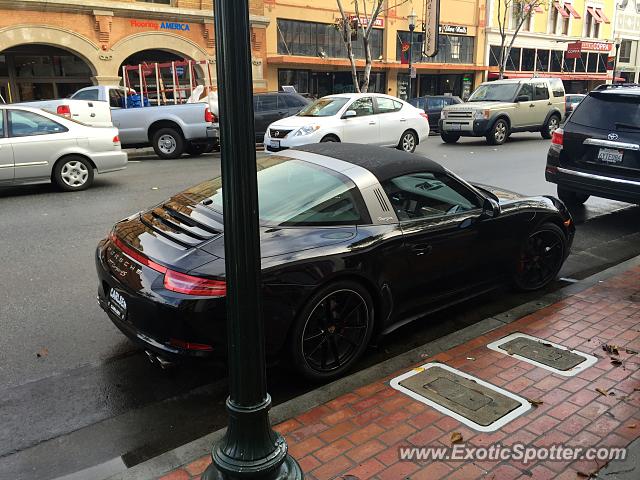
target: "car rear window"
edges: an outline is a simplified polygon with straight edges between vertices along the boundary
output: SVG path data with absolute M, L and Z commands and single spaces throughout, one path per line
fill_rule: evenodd
M 603 93 L 591 93 L 580 102 L 570 118 L 570 122 L 585 126 L 601 129 L 610 130 L 624 129 L 624 127 L 620 127 L 620 122 L 629 125 L 640 125 L 640 96 L 636 95 L 632 95 Z

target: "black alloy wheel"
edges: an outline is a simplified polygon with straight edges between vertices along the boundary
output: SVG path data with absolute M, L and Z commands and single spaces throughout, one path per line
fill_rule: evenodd
M 440 134 L 442 140 L 446 143 L 451 144 L 455 143 L 460 139 L 460 135 L 456 134 L 449 133 L 447 132 L 441 131 Z
M 546 139 L 550 139 L 553 133 L 560 125 L 560 116 L 556 114 L 552 114 L 542 127 L 541 134 L 542 138 Z
M 524 291 L 533 291 L 544 287 L 556 278 L 564 260 L 566 247 L 566 238 L 562 230 L 556 224 L 546 223 L 537 228 L 525 241 L 522 247 L 518 261 L 514 280 L 517 288 Z
M 369 294 L 363 287 L 353 281 L 341 281 L 331 284 L 314 294 L 301 313 L 291 335 L 291 351 L 295 366 L 304 376 L 316 380 L 324 380 L 336 378 L 352 367 L 364 351 L 372 335 L 374 314 L 373 303 Z
M 506 120 L 502 119 L 498 119 L 493 126 L 489 132 L 486 137 L 488 144 L 493 145 L 500 145 L 504 144 L 507 139 L 510 135 L 509 126 Z

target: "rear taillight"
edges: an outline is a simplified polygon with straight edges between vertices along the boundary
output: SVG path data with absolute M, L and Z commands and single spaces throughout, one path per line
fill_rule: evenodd
M 59 105 L 57 108 L 57 113 L 58 115 L 70 118 L 71 116 L 71 110 L 69 105 Z
M 181 348 L 188 350 L 203 351 L 212 351 L 213 349 L 212 345 L 189 342 L 178 339 L 172 338 L 169 340 L 169 344 Z
M 116 145 L 120 144 L 120 140 L 118 135 L 114 136 L 112 141 L 114 145 Z
M 553 145 L 556 150 L 561 150 L 563 147 L 563 140 L 564 132 L 562 128 L 557 128 L 552 134 L 551 141 L 552 147 Z
M 428 122 L 429 118 L 428 119 L 428 114 L 424 112 L 421 112 L 420 115 L 422 117 Z
M 221 280 L 215 280 L 193 276 L 174 271 L 149 259 L 124 243 L 112 232 L 110 235 L 110 239 L 113 244 L 124 253 L 135 261 L 156 271 L 164 274 L 163 284 L 166 289 L 174 292 L 197 296 L 220 297 L 226 296 L 226 282 Z
M 205 110 L 205 122 L 210 123 L 215 123 L 217 120 L 216 116 L 212 113 L 208 107 Z

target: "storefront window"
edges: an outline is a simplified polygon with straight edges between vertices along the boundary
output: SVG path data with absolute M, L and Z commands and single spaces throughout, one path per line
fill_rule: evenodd
M 536 71 L 541 71 L 545 72 L 549 71 L 549 50 L 538 49 L 536 52 Z
M 290 70 L 280 69 L 278 72 L 278 78 L 279 90 L 281 90 L 283 86 L 289 85 L 294 87 L 298 93 L 309 93 L 309 78 L 310 72 L 307 70 Z
M 587 72 L 592 73 L 598 72 L 597 71 L 598 62 L 599 58 L 599 54 L 595 53 L 589 53 L 588 55 Z
M 533 71 L 535 66 L 535 49 L 524 48 L 526 49 L 522 49 L 522 57 L 521 66 L 520 70 L 525 71 Z
M 585 73 L 586 71 L 587 64 L 588 60 L 588 53 L 586 52 L 582 52 L 580 58 L 576 59 L 576 63 L 575 72 L 581 73 Z
M 550 72 L 561 72 L 563 63 L 564 51 L 559 51 L 554 50 L 551 51 L 551 55 Z
M 314 56 L 336 58 L 343 58 L 347 56 L 346 48 L 340 34 L 333 24 L 329 24 L 278 19 L 277 23 L 278 35 L 278 53 L 286 55 Z M 382 55 L 383 30 L 374 28 L 370 34 L 369 41 L 372 59 L 376 60 Z M 364 48 L 361 36 L 353 42 L 354 55 L 358 58 L 364 58 Z
M 423 62 L 438 63 L 473 63 L 474 37 L 451 35 L 439 35 L 438 54 L 434 57 L 428 57 L 422 56 L 422 43 L 419 42 L 418 34 L 414 33 L 414 41 L 412 51 L 412 61 L 415 63 Z M 400 31 L 396 43 L 396 59 L 401 61 L 402 53 L 402 43 L 410 43 L 410 32 Z
M 605 73 L 607 72 L 607 68 L 608 54 L 604 54 L 600 53 L 598 57 L 598 66 L 597 71 L 600 73 Z
M 0 55 L 0 77 L 7 77 L 9 74 L 9 69 L 6 55 Z

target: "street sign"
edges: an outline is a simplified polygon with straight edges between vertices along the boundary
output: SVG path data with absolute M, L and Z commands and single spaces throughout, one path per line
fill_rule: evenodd
M 436 56 L 438 52 L 439 36 L 439 20 L 440 0 L 425 0 L 424 15 L 425 15 L 423 27 L 424 33 L 423 55 L 430 57 Z
M 417 76 L 417 74 L 416 67 L 412 65 L 410 69 L 410 77 L 411 79 L 415 79 Z

